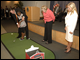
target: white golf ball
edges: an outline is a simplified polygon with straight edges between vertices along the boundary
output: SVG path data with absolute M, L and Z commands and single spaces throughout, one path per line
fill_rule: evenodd
M 13 33 L 10 34 L 13 35 Z
M 15 42 L 15 40 L 12 41 Z
M 24 37 L 26 37 L 25 35 Z

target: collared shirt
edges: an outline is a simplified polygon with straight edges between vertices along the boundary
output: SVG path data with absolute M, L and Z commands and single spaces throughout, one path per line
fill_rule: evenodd
M 26 17 L 24 16 L 23 15 L 22 12 L 20 16 L 17 15 L 17 16 L 20 22 L 21 21 L 23 16 L 24 18 Z M 18 24 L 17 22 L 16 24 Z M 16 12 L 15 11 L 15 13 L 16 13 Z
M 26 16 L 23 16 L 22 12 L 20 16 L 17 16 L 19 20 L 22 20 L 22 17 L 26 18 L 24 17 Z
M 59 7 L 56 7 L 55 15 L 56 14 L 57 14 Z
M 55 17 L 52 11 L 48 8 L 46 12 L 47 13 L 43 12 L 44 19 L 43 19 L 45 23 L 48 22 L 53 21 L 54 22 L 55 21 Z

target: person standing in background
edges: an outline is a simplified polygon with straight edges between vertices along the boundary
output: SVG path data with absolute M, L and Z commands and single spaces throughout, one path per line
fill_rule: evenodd
M 11 12 L 10 14 L 10 11 L 12 8 L 10 5 L 9 11 L 11 19 L 13 19 L 12 14 Z
M 55 8 L 59 5 L 57 4 L 53 6 L 53 14 L 55 12 Z
M 66 16 L 67 14 L 67 9 L 68 9 L 66 4 L 66 8 L 65 6 L 63 13 L 63 16 Z
M 77 23 L 78 17 L 77 9 L 76 8 L 75 3 L 71 2 L 66 6 L 68 6 L 68 10 L 67 14 L 65 18 L 65 22 L 66 26 L 65 24 L 66 35 L 65 38 L 68 42 L 68 44 L 66 48 L 66 51 L 65 52 L 67 53 L 71 51 L 71 47 L 73 42 L 73 36 L 75 28 Z
M 4 10 L 1 6 L 1 21 L 3 19 L 4 15 Z
M 42 42 L 47 41 L 46 44 L 52 43 L 52 25 L 55 20 L 55 17 L 52 11 L 48 8 L 46 7 L 48 6 L 42 6 L 41 8 L 43 13 L 44 19 L 45 27 L 44 40 L 43 38 Z
M 61 9 L 60 4 L 57 4 L 56 8 L 55 9 L 54 14 L 56 17 L 56 22 L 58 19 L 60 23 L 62 20 L 62 7 Z
M 25 8 L 23 8 L 24 13 L 25 12 Z
M 6 18 L 9 19 L 9 10 L 7 6 L 6 6 L 5 10 Z

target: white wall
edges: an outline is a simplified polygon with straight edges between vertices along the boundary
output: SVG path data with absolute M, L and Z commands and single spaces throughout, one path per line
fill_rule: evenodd
M 35 1 L 36 5 L 36 6 L 40 8 L 40 17 L 44 16 L 42 15 L 41 10 L 42 5 L 48 5 L 46 3 L 48 2 L 45 1 Z
M 23 7 L 30 6 L 35 6 L 35 1 L 22 1 L 23 5 Z
M 42 17 L 41 10 L 41 6 L 44 5 L 46 5 L 49 9 L 50 7 L 50 1 L 22 1 L 24 5 L 23 7 L 30 6 L 35 6 L 40 8 L 40 17 Z

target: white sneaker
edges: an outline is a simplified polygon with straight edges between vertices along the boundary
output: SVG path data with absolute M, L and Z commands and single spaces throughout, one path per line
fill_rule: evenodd
M 28 39 L 30 39 L 29 37 Z
M 25 39 L 23 37 L 23 39 L 19 38 L 21 41 Z
M 24 37 L 26 37 L 25 35 Z

